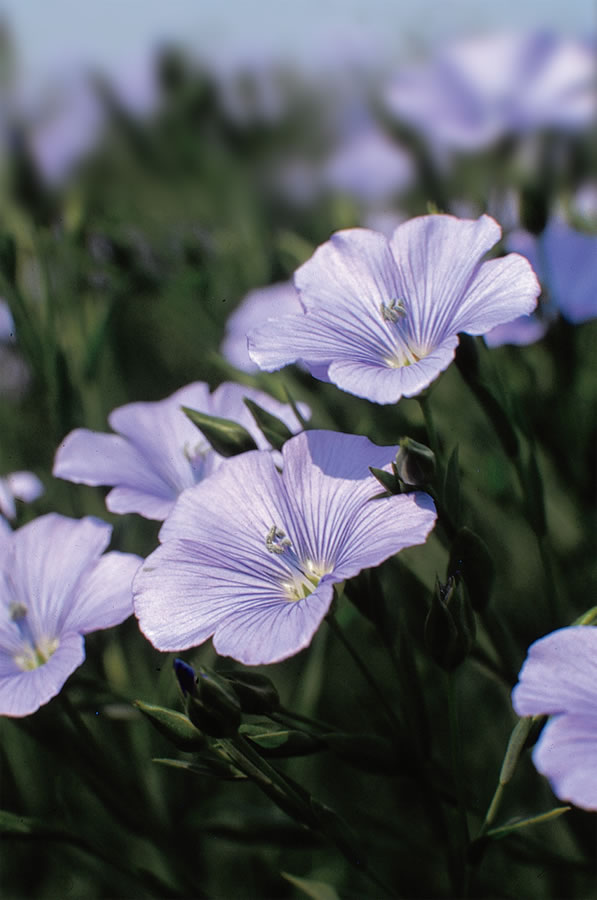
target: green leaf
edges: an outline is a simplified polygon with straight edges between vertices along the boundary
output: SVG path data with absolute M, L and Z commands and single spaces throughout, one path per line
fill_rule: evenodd
M 286 424 L 278 418 L 261 407 L 248 397 L 244 397 L 243 401 L 251 414 L 255 422 L 266 439 L 273 449 L 281 450 L 284 443 L 292 437 L 292 433 Z
M 182 406 L 182 410 L 187 416 L 201 431 L 214 450 L 224 457 L 230 457 L 251 450 L 257 449 L 257 445 L 248 431 L 242 426 L 231 420 L 210 415 Z
M 313 900 L 339 900 L 339 895 L 333 887 L 323 882 L 298 877 L 285 872 L 281 872 L 282 877 L 305 894 L 307 896 Z
M 240 726 L 239 731 L 261 747 L 270 748 L 278 747 L 286 743 L 293 732 L 288 729 L 281 729 L 277 727 L 270 727 L 259 724 L 251 724 L 247 723 Z

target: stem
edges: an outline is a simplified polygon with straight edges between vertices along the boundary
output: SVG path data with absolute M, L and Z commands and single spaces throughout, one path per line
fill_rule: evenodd
M 430 395 L 426 390 L 416 397 L 422 412 L 427 432 L 428 441 L 431 449 L 435 455 L 437 464 L 440 459 L 440 446 L 431 410 L 429 399 Z
M 398 736 L 402 736 L 402 724 L 387 700 L 383 692 L 367 666 L 360 657 L 357 652 L 346 637 L 332 613 L 326 616 L 326 621 L 333 633 L 341 642 L 351 657 L 356 666 L 359 670 L 380 702 L 393 729 Z
M 458 851 L 458 882 L 456 886 L 456 896 L 461 897 L 466 897 L 468 893 L 468 870 L 467 857 L 470 840 L 466 811 L 462 756 L 462 751 L 456 687 L 456 672 L 451 670 L 448 674 L 448 702 L 452 769 L 457 798 L 459 826 L 460 831 Z

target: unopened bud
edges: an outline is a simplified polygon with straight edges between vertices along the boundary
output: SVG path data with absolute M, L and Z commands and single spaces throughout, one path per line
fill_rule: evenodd
M 187 416 L 200 430 L 213 449 L 223 457 L 231 457 L 247 451 L 257 449 L 257 445 L 248 431 L 241 425 L 231 420 L 210 415 L 182 406 L 182 410 Z
M 404 484 L 412 486 L 422 486 L 432 481 L 435 474 L 435 456 L 430 448 L 408 437 L 401 438 L 396 460 L 396 468 L 398 476 Z
M 457 533 L 451 548 L 448 566 L 448 576 L 462 577 L 466 583 L 471 604 L 474 609 L 478 611 L 484 610 L 489 602 L 495 576 L 495 567 L 487 545 L 478 535 L 466 527 L 462 527 Z
M 200 667 L 197 676 L 192 666 L 177 658 L 174 662 L 175 672 L 184 695 L 187 714 L 193 725 L 205 734 L 214 737 L 230 737 L 237 733 L 242 717 L 239 699 L 227 680 L 216 673 Z
M 251 714 L 266 715 L 278 709 L 280 704 L 278 691 L 273 683 L 268 677 L 255 672 L 240 670 L 219 673 L 227 680 L 237 697 L 243 712 Z
M 135 701 L 133 705 L 148 719 L 156 730 L 169 740 L 179 749 L 185 751 L 198 751 L 205 747 L 206 739 L 190 720 L 180 712 L 140 701 Z
M 444 586 L 437 580 L 430 610 L 425 623 L 425 641 L 428 651 L 435 662 L 447 671 L 457 668 L 467 656 L 473 644 L 476 629 L 474 615 L 464 583 L 460 580 L 451 576 Z

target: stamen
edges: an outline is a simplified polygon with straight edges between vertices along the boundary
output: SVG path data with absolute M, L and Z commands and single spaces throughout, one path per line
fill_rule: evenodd
M 396 323 L 401 319 L 405 318 L 407 314 L 405 303 L 402 299 L 392 298 L 388 304 L 382 302 L 380 306 L 380 312 L 384 320 L 392 323 Z
M 291 546 L 291 542 L 283 530 L 275 525 L 272 525 L 267 534 L 265 541 L 266 548 L 271 553 L 277 554 L 279 555 L 284 553 L 286 549 Z

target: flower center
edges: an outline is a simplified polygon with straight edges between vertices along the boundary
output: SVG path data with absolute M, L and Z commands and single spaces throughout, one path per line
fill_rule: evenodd
M 194 445 L 187 441 L 182 449 L 185 457 L 188 461 L 192 470 L 195 481 L 200 481 L 204 476 L 204 471 L 207 459 L 209 455 L 211 448 L 208 444 L 200 442 Z
M 281 585 L 288 601 L 296 601 L 306 598 L 315 590 L 324 574 L 330 570 L 311 560 L 300 560 L 295 551 L 290 540 L 283 529 L 274 524 L 267 533 L 265 540 L 266 549 L 271 553 L 281 558 L 286 570 Z
M 23 671 L 31 671 L 45 664 L 57 649 L 59 645 L 59 639 L 45 637 L 35 640 L 27 616 L 27 607 L 20 603 L 12 603 L 9 608 L 10 619 L 16 624 L 23 641 L 20 650 L 13 658 L 18 667 Z
M 382 357 L 384 364 L 391 368 L 399 368 L 411 365 L 419 361 L 426 354 L 419 351 L 416 354 L 409 342 L 408 328 L 403 327 L 404 320 L 408 320 L 408 313 L 405 299 L 393 298 L 389 301 L 380 303 L 379 311 L 382 319 L 388 326 L 389 345 L 386 349 L 390 351 Z

